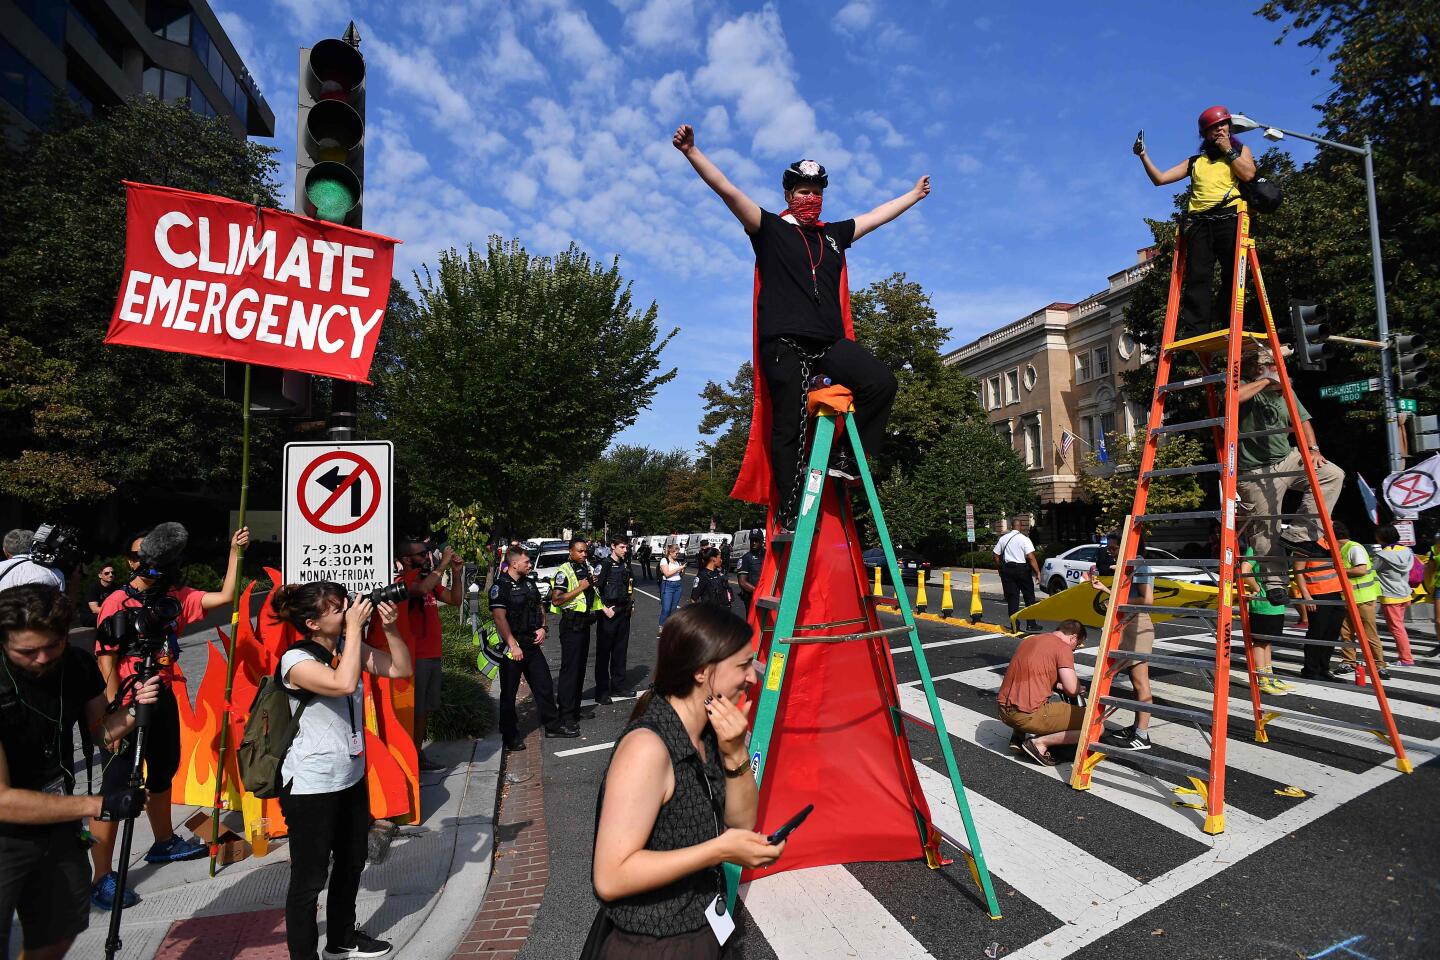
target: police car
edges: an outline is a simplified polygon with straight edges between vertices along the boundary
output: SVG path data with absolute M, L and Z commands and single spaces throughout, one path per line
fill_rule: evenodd
M 1041 583 L 1045 592 L 1053 595 L 1084 581 L 1087 573 L 1106 549 L 1099 542 L 1074 547 L 1046 560 L 1041 566 Z M 1149 570 L 1154 576 L 1186 583 L 1212 584 L 1217 582 L 1213 573 L 1185 565 L 1183 560 L 1162 549 L 1146 546 L 1143 550 L 1144 558 L 1154 564 Z
M 537 578 L 541 600 L 548 603 L 551 583 L 559 568 L 569 560 L 569 550 L 568 541 L 560 540 L 541 541 L 541 543 L 528 551 L 532 561 L 532 573 Z

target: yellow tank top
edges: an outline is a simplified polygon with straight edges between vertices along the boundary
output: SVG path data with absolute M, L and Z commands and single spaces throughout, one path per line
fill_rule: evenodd
M 1196 212 L 1229 208 L 1239 202 L 1238 181 L 1228 163 L 1223 160 L 1212 161 L 1202 152 L 1193 162 L 1191 169 L 1191 188 L 1188 206 L 1189 212 Z M 1229 193 L 1228 200 L 1220 207 L 1221 202 Z

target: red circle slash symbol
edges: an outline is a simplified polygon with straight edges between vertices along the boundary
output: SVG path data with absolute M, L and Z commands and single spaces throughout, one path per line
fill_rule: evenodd
M 299 478 L 297 493 L 297 501 L 302 514 L 316 529 L 333 534 L 351 533 L 363 526 L 374 516 L 380 501 L 380 481 L 374 466 L 359 455 L 348 451 L 334 451 L 317 458 L 306 467 Z M 319 506 L 312 508 L 307 497 L 308 484 L 320 466 L 334 461 L 347 461 L 355 466 L 350 473 L 342 475 L 338 464 L 315 480 L 331 492 Z M 321 518 L 348 492 L 350 500 L 350 520 L 332 524 Z M 358 483 L 363 476 L 370 480 L 370 494 L 368 506 L 364 505 L 364 488 Z
M 1390 485 L 1386 497 L 1397 507 L 1406 508 L 1431 502 L 1437 495 L 1436 481 L 1427 473 L 1416 471 L 1405 471 Z

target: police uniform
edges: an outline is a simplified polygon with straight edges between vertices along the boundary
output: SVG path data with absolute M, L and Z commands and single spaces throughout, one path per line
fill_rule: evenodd
M 694 582 L 691 599 L 695 602 L 710 603 L 731 610 L 732 595 L 725 571 L 702 568 L 698 572 Z
M 489 592 L 490 610 L 504 609 L 510 630 L 523 655 L 523 659 L 517 662 L 507 657 L 499 664 L 500 683 L 499 727 L 505 742 L 509 744 L 519 740 L 515 700 L 522 674 L 529 684 L 541 725 L 548 729 L 558 726 L 558 713 L 550 670 L 540 645 L 535 643 L 536 632 L 545 624 L 538 587 L 532 578 L 515 579 L 507 571 L 497 577 Z
M 753 608 L 754 599 L 758 594 L 758 590 L 764 559 L 764 552 L 762 548 L 749 550 L 741 559 L 739 573 L 754 589 L 747 594 L 746 599 L 747 609 Z
M 618 563 L 611 557 L 602 562 L 597 573 L 596 586 L 603 606 L 614 610 L 614 616 L 608 619 L 602 611 L 596 622 L 596 657 L 595 668 L 597 701 L 613 693 L 626 694 L 625 683 L 626 665 L 633 599 L 632 589 L 633 579 L 628 563 Z
M 563 728 L 576 726 L 580 717 L 580 702 L 586 663 L 589 655 L 590 627 L 601 607 L 599 596 L 593 582 L 595 576 L 587 563 L 567 561 L 554 576 L 552 583 L 550 612 L 560 615 L 559 636 L 561 655 L 558 689 L 559 723 Z M 561 606 L 555 604 L 553 599 L 571 590 L 582 580 L 590 580 L 592 585 Z

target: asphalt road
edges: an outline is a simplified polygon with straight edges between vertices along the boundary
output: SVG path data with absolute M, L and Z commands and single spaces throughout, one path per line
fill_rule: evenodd
M 1293 721 L 1272 723 L 1270 746 L 1253 745 L 1248 714 L 1232 709 L 1227 831 L 1214 839 L 1199 831 L 1195 813 L 1176 807 L 1168 785 L 1120 764 L 1102 763 L 1089 795 L 1068 788 L 1068 763 L 1047 771 L 1017 758 L 1004 747 L 1009 731 L 994 718 L 994 694 L 1015 639 L 922 620 L 920 637 L 946 713 L 956 757 L 975 811 L 1004 919 L 990 921 L 962 864 L 931 871 L 918 862 L 861 863 L 780 874 L 752 885 L 730 957 L 828 960 L 832 958 L 1127 957 L 1204 958 L 1426 958 L 1438 955 L 1440 765 L 1427 762 L 1440 747 L 1440 660 L 1396 673 L 1389 689 L 1401 734 L 1427 748 L 1413 750 L 1414 775 L 1397 775 L 1382 746 L 1367 734 Z M 615 739 L 634 705 L 618 701 L 584 723 L 580 740 L 545 740 L 545 801 L 552 856 L 549 887 L 521 960 L 548 960 L 576 955 L 596 909 L 589 882 L 595 796 Z M 653 583 L 640 582 L 631 636 L 629 682 L 642 688 L 654 659 L 658 606 Z M 1285 697 L 1282 706 L 1348 721 L 1371 716 L 1354 692 L 1311 687 L 1311 695 Z M 1155 755 L 1194 761 L 1193 732 L 1156 720 Z M 1201 692 L 1201 678 L 1156 670 L 1158 701 L 1180 703 Z M 1180 650 L 1205 646 L 1201 625 L 1160 625 L 1160 644 Z M 923 769 L 942 770 L 933 733 L 912 727 L 911 752 Z M 915 687 L 918 674 L 908 653 L 895 656 L 898 683 Z M 925 781 L 936 817 L 946 784 Z M 1003 603 L 986 600 L 986 620 L 1003 621 Z M 1305 798 L 1278 797 L 1276 789 L 1304 784 Z M 1076 656 L 1084 675 L 1093 663 L 1093 649 Z M 1289 652 L 1276 652 L 1283 671 L 1292 663 Z M 1422 631 L 1420 650 L 1434 646 Z

